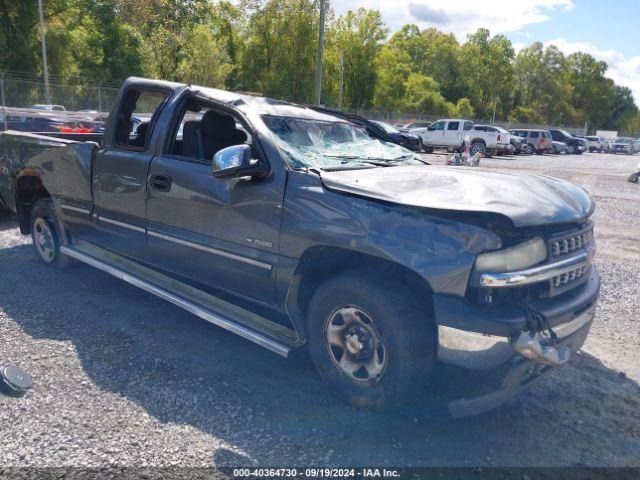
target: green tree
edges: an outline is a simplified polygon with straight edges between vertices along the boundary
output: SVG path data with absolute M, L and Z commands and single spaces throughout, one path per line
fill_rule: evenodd
M 445 115 L 452 109 L 452 105 L 441 95 L 439 86 L 436 81 L 431 78 L 419 73 L 411 73 L 404 84 L 405 94 L 401 107 L 404 111 L 419 113 L 426 113 L 438 115 Z
M 567 56 L 567 67 L 564 79 L 572 88 L 570 102 L 575 109 L 583 112 L 585 120 L 590 125 L 610 125 L 610 112 L 607 111 L 615 91 L 613 82 L 604 76 L 607 69 L 606 62 L 597 61 L 592 55 L 580 52 Z
M 319 18 L 319 0 L 270 0 L 263 4 L 256 4 L 247 25 L 246 40 L 241 60 L 239 81 L 244 88 L 280 98 L 306 103 L 313 101 L 316 55 L 317 29 Z
M 640 137 L 640 112 L 638 112 L 626 118 L 622 127 L 620 130 L 625 134 L 631 136 L 636 137 L 634 138 Z
M 471 101 L 467 98 L 460 98 L 457 102 L 451 109 L 449 113 L 450 116 L 456 118 L 474 118 L 476 114 L 475 110 L 471 104 Z
M 518 106 L 512 110 L 508 118 L 510 123 L 528 123 L 537 124 L 543 122 L 543 119 L 536 109 L 530 107 Z
M 498 109 L 498 116 L 503 116 L 505 112 L 509 111 L 513 86 L 513 62 L 515 54 L 513 47 L 510 41 L 502 35 L 490 36 L 489 30 L 481 28 L 476 33 L 469 35 L 467 42 L 462 45 L 460 54 L 464 67 L 464 78 L 468 95 L 478 114 L 484 118 L 488 118 L 493 114 L 494 104 Z
M 228 53 L 222 41 L 216 38 L 208 25 L 198 25 L 191 30 L 185 40 L 181 52 L 181 58 L 179 62 L 177 72 L 179 80 L 188 83 L 220 88 L 225 86 L 227 80 L 234 67 L 229 61 Z
M 243 44 L 242 36 L 245 28 L 246 27 L 244 17 L 240 9 L 228 1 L 224 0 L 210 6 L 210 20 L 206 23 L 211 26 L 214 35 L 225 48 L 229 61 L 234 67 L 228 76 L 227 81 L 227 87 L 233 90 L 237 89 L 239 80 L 237 66 L 240 61 L 240 57 Z
M 566 60 L 563 54 L 554 46 L 544 47 L 540 42 L 536 42 L 518 53 L 514 63 L 514 77 L 515 81 L 514 90 L 515 103 L 535 110 L 538 116 L 553 124 L 561 124 L 572 117 L 569 101 L 572 93 L 572 86 L 564 80 L 567 67 Z
M 405 25 L 400 31 L 393 35 L 389 42 L 390 45 L 409 55 L 413 71 L 429 76 L 438 82 L 441 86 L 443 95 L 452 100 L 456 100 L 462 97 L 465 91 L 461 59 L 459 54 L 460 46 L 453 34 L 445 34 L 433 28 L 426 29 L 421 32 L 416 25 Z
M 329 90 L 337 92 L 339 80 L 339 62 L 342 57 L 344 74 L 343 105 L 344 109 L 359 109 L 368 108 L 372 105 L 375 92 L 376 80 L 376 73 L 375 62 L 382 41 L 386 38 L 388 31 L 384 26 L 380 12 L 361 8 L 355 12 L 349 11 L 338 19 L 335 24 L 327 33 L 328 45 L 325 57 L 325 79 L 333 84 Z M 334 96 L 332 104 L 338 100 Z
M 406 24 L 387 41 L 388 32 L 378 11 L 363 9 L 351 11 L 336 19 L 331 8 L 327 11 L 322 103 L 338 104 L 340 59 L 344 62 L 343 108 L 350 109 L 379 109 L 489 118 L 496 107 L 497 117 L 523 122 L 572 125 L 589 124 L 591 130 L 598 128 L 638 131 L 638 108 L 631 91 L 607 78 L 607 65 L 582 52 L 566 56 L 556 48 L 535 43 L 515 55 L 512 44 L 502 35 L 492 36 L 487 29 L 478 29 L 461 45 L 452 34 Z M 49 67 L 56 99 L 61 96 L 55 84 L 78 79 L 86 83 L 116 83 L 129 76 L 136 75 L 201 83 L 238 90 L 253 90 L 273 97 L 305 103 L 313 102 L 320 0 L 48 0 L 44 1 Z M 37 2 L 0 0 L 0 70 L 42 75 Z M 37 84 L 24 84 L 24 88 L 14 89 L 12 101 L 24 104 L 42 95 Z M 72 87 L 76 94 L 87 90 L 81 85 Z
M 387 110 L 394 110 L 399 109 L 403 101 L 405 94 L 405 83 L 412 72 L 411 59 L 408 53 L 392 46 L 388 44 L 381 47 L 375 61 L 376 79 L 374 101 L 375 107 Z

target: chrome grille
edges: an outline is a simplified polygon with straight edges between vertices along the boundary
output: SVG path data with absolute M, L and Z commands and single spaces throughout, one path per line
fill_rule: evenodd
M 565 257 L 571 258 L 576 255 L 581 251 L 592 251 L 595 249 L 593 232 L 593 225 L 590 221 L 584 228 L 555 235 L 548 239 L 549 261 L 554 262 L 560 261 Z M 555 296 L 574 288 L 585 282 L 588 278 L 588 274 L 590 267 L 590 261 L 587 265 L 583 265 L 574 269 L 552 278 L 549 283 L 549 296 Z
M 593 242 L 593 228 L 592 225 L 582 231 L 569 233 L 568 234 L 554 237 L 549 240 L 549 250 L 551 258 L 561 257 L 562 256 L 567 255 L 591 245 Z
M 560 288 L 572 282 L 581 278 L 588 270 L 589 266 L 585 265 L 578 268 L 569 272 L 564 273 L 553 278 L 552 283 L 554 288 Z

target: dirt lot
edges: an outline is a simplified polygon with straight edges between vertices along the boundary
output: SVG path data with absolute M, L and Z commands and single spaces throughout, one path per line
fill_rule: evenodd
M 84 265 L 63 272 L 45 267 L 35 259 L 29 239 L 19 235 L 15 223 L 9 218 L 0 219 L 0 361 L 21 365 L 34 375 L 35 388 L 23 399 L 0 397 L 0 465 L 64 466 L 143 465 L 301 465 L 558 466 L 563 465 L 640 466 L 640 189 L 625 181 L 640 158 L 589 154 L 578 156 L 504 157 L 482 161 L 485 168 L 538 172 L 566 178 L 586 188 L 597 200 L 598 265 L 604 282 L 596 323 L 583 351 L 569 363 L 496 411 L 472 419 L 452 420 L 425 405 L 392 414 L 365 414 L 342 404 L 329 396 L 310 367 L 283 359 L 192 316 L 171 305 Z M 443 163 L 443 156 L 431 155 L 433 163 Z

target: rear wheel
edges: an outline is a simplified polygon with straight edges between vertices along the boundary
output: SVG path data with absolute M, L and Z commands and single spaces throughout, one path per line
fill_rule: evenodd
M 424 152 L 430 154 L 434 152 L 434 148 L 433 147 L 425 146 L 423 148 Z
M 414 298 L 396 284 L 386 284 L 373 279 L 372 275 L 363 273 L 344 274 L 328 281 L 317 290 L 309 306 L 307 331 L 310 355 L 320 375 L 344 401 L 361 408 L 378 409 L 402 403 L 413 398 L 429 384 L 430 374 L 435 363 L 437 335 L 433 321 L 424 314 L 425 309 L 419 306 Z
M 522 147 L 522 152 L 528 155 L 529 155 L 533 154 L 534 150 L 533 146 L 529 144 L 524 144 Z
M 32 208 L 31 215 L 31 230 L 34 247 L 39 257 L 45 263 L 60 268 L 64 268 L 68 266 L 72 263 L 72 259 L 60 252 L 60 235 L 58 231 L 58 226 L 51 198 L 43 198 L 36 201 Z
M 479 153 L 486 157 L 487 152 L 487 149 L 485 144 L 481 142 L 474 142 L 471 144 L 470 153 L 472 155 Z

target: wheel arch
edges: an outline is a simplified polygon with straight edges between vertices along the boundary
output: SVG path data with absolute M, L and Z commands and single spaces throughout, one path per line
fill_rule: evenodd
M 285 303 L 288 312 L 295 327 L 299 334 L 306 335 L 306 318 L 308 309 L 312 296 L 320 285 L 329 279 L 340 274 L 353 271 L 370 271 L 372 275 L 388 280 L 392 279 L 408 288 L 410 293 L 418 298 L 424 298 L 425 310 L 429 318 L 434 319 L 433 300 L 433 290 L 428 281 L 413 270 L 396 262 L 364 253 L 339 247 L 325 246 L 315 246 L 306 250 L 301 257 L 296 268 L 290 284 Z
M 486 146 L 486 142 L 483 138 L 479 137 L 476 137 L 470 141 L 470 144 L 477 143 L 481 143 Z
M 31 234 L 31 211 L 32 207 L 38 199 L 45 198 L 52 198 L 38 174 L 30 170 L 25 170 L 19 174 L 16 183 L 16 190 L 15 195 L 17 216 L 21 233 L 24 234 Z

